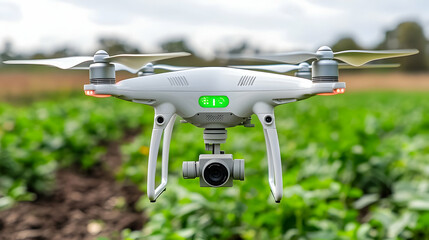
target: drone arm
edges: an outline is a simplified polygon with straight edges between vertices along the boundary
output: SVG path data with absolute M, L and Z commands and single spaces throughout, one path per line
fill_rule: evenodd
M 263 127 L 264 131 L 265 138 L 267 151 L 269 182 L 272 194 L 276 202 L 279 203 L 282 197 L 283 193 L 282 170 L 280 154 L 280 150 L 277 132 L 275 125 L 274 116 L 274 110 L 272 106 L 265 103 L 257 103 L 253 108 L 254 113 L 257 115 Z
M 155 108 L 155 112 L 154 125 L 152 133 L 150 148 L 149 153 L 148 169 L 147 192 L 150 202 L 155 202 L 161 193 L 165 190 L 168 178 L 168 171 L 169 149 L 170 142 L 176 116 L 174 107 L 170 105 L 162 105 Z M 161 184 L 155 188 L 156 167 L 160 143 L 163 134 L 164 134 L 162 155 L 162 159 Z

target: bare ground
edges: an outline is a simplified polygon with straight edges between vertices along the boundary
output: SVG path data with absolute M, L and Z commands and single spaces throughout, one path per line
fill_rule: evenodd
M 429 91 L 429 73 L 418 73 L 414 74 L 404 73 L 388 73 L 384 74 L 380 73 L 376 74 L 375 73 L 369 74 L 365 73 L 363 74 L 348 74 L 340 75 L 340 81 L 346 81 L 347 91 L 356 91 L 379 90 L 384 90 L 407 91 Z
M 0 100 L 7 101 L 22 97 L 41 96 L 39 95 L 50 94 L 57 92 L 64 92 L 77 91 L 81 90 L 83 94 L 83 85 L 89 83 L 88 71 L 76 71 L 70 70 L 62 72 L 61 71 L 43 72 L 0 72 Z M 119 81 L 131 76 L 131 75 L 124 73 L 117 74 L 117 80 Z
M 111 169 L 115 169 L 120 165 L 121 159 L 118 142 L 108 143 L 108 150 L 101 163 L 88 172 L 83 172 L 77 168 L 60 169 L 56 175 L 56 187 L 50 196 L 38 196 L 38 200 L 31 202 L 21 202 L 12 208 L 0 212 L 0 240 L 51 240 L 69 239 L 84 240 L 95 239 L 100 236 L 107 236 L 113 239 L 120 239 L 120 232 L 124 229 L 140 230 L 146 220 L 145 216 L 140 212 L 136 211 L 135 204 L 143 193 L 134 185 L 117 182 Z M 131 140 L 130 133 L 125 141 Z

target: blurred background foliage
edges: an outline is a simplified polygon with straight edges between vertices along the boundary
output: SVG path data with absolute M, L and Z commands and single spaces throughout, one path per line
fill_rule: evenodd
M 406 71 L 423 71 L 429 69 L 429 48 L 427 47 L 429 43 L 424 34 L 422 26 L 417 22 L 403 22 L 399 24 L 393 29 L 385 32 L 385 37 L 380 43 L 369 49 L 379 50 L 400 49 L 418 49 L 420 54 L 400 59 L 386 60 L 383 62 L 397 62 L 401 63 L 401 70 Z M 215 59 L 205 59 L 200 56 L 194 54 L 196 54 L 185 38 L 177 38 L 160 43 L 161 50 L 165 52 L 173 52 L 182 51 L 190 53 L 194 55 L 185 59 L 176 59 L 166 60 L 167 63 L 184 64 L 195 66 L 207 66 L 220 65 L 226 63 Z M 0 55 L 2 60 L 17 59 L 24 59 L 53 58 L 70 56 L 75 55 L 93 55 L 93 52 L 87 53 L 81 53 L 70 47 L 65 47 L 52 51 L 52 53 L 38 52 L 31 54 L 25 54 L 15 49 L 11 41 L 4 42 L 3 51 Z M 145 53 L 145 50 L 133 45 L 125 40 L 115 37 L 101 37 L 98 41 L 98 45 L 97 49 L 102 49 L 106 51 L 111 55 L 123 53 Z M 335 51 L 340 51 L 353 49 L 360 50 L 364 48 L 350 36 L 344 36 L 337 41 L 328 45 Z M 261 50 L 244 41 L 226 50 L 216 50 L 218 55 L 226 54 L 255 53 L 260 53 Z M 6 70 L 15 66 L 3 66 Z
M 369 92 L 351 93 L 330 97 L 318 97 L 276 108 L 276 118 L 283 164 L 284 198 L 280 204 L 275 204 L 270 195 L 267 174 L 264 138 L 260 124 L 254 120 L 256 127 L 250 130 L 240 127 L 228 129 L 228 138 L 222 149 L 238 158 L 244 158 L 246 163 L 246 177 L 244 182 L 235 182 L 233 188 L 218 189 L 200 188 L 198 180 L 184 180 L 181 176 L 182 161 L 197 160 L 199 154 L 205 153 L 201 130 L 189 124 L 180 124 L 177 119 L 170 151 L 170 177 L 168 189 L 154 205 L 143 195 L 137 205 L 149 219 L 142 231 L 125 230 L 120 234 L 123 239 L 372 239 L 429 239 L 429 104 L 427 92 Z M 149 107 L 114 99 L 95 99 L 73 94 L 50 96 L 42 101 L 31 99 L 24 104 L 12 102 L 0 104 L 0 209 L 6 209 L 21 201 L 28 201 L 50 193 L 54 185 L 55 171 L 60 168 L 76 166 L 86 171 L 103 164 L 99 158 L 106 150 L 105 142 L 122 139 L 125 130 L 141 128 L 141 132 L 132 142 L 121 145 L 123 161 L 116 175 L 119 182 L 132 182 L 146 191 L 147 150 L 150 140 L 154 111 Z M 385 39 L 372 49 L 418 48 L 420 54 L 400 59 L 401 71 L 420 72 L 429 70 L 428 42 L 418 22 L 403 22 L 385 34 Z M 17 51 L 11 42 L 6 42 L 1 59 L 18 59 L 62 57 L 81 54 L 70 47 L 61 48 L 49 54 L 42 52 L 27 55 Z M 112 54 L 127 53 L 145 53 L 144 49 L 140 49 L 119 38 L 106 37 L 99 40 L 99 47 Z M 205 59 L 195 55 L 190 57 L 163 61 L 168 64 L 196 66 L 218 66 L 226 63 L 217 59 Z M 178 38 L 161 43 L 160 47 L 164 52 L 179 51 L 194 52 L 185 39 Z M 346 36 L 330 46 L 335 50 L 364 49 L 353 38 Z M 223 53 L 256 53 L 261 51 L 243 42 Z M 29 71 L 37 69 L 3 65 L 0 72 Z

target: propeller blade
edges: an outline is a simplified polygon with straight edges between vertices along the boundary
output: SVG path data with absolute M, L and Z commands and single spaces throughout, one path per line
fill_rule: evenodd
M 248 59 L 256 59 L 281 62 L 287 63 L 296 64 L 306 61 L 310 59 L 317 58 L 318 55 L 316 53 L 308 52 L 292 52 L 290 53 L 284 53 L 270 54 L 262 55 L 248 56 L 244 56 L 240 57 L 238 56 L 235 58 Z
M 265 70 L 280 73 L 285 73 L 290 71 L 299 70 L 300 68 L 301 67 L 297 65 L 281 64 L 276 64 L 272 65 L 236 65 L 230 66 L 228 67 L 244 69 L 261 70 Z
M 122 54 L 103 58 L 108 62 L 115 64 L 116 71 L 126 70 L 132 73 L 136 73 L 144 66 L 148 63 L 154 61 L 178 57 L 187 56 L 191 54 L 184 52 L 178 52 L 174 53 L 146 54 Z M 77 56 L 75 57 L 71 57 L 48 59 L 22 60 L 14 60 L 4 61 L 5 64 L 24 64 L 41 65 L 45 65 L 57 67 L 61 69 L 88 69 L 91 64 L 94 63 L 94 56 Z M 108 54 L 103 51 L 106 55 Z
M 339 70 L 340 69 L 365 69 L 382 68 L 395 68 L 400 67 L 400 64 L 367 64 L 359 66 L 353 66 L 348 64 L 340 63 L 338 65 Z
M 79 56 L 75 57 L 56 58 L 52 59 L 46 59 L 24 60 L 12 60 L 4 61 L 5 64 L 24 64 L 41 65 L 45 65 L 57 67 L 61 69 L 69 69 L 75 67 L 89 67 L 90 64 L 93 63 L 93 57 L 91 56 Z
M 107 57 L 105 59 L 110 62 L 115 63 L 119 63 L 132 69 L 137 71 L 145 65 L 150 62 L 166 59 L 178 57 L 189 56 L 190 54 L 191 53 L 181 52 L 177 52 L 175 53 L 171 53 L 149 54 L 123 54 Z
M 340 60 L 353 66 L 360 66 L 368 62 L 375 60 L 390 58 L 405 56 L 416 54 L 420 51 L 413 49 L 404 49 L 402 50 L 393 50 L 375 51 L 351 50 L 338 52 L 334 53 L 334 58 Z
M 136 74 L 139 70 L 140 69 L 135 69 L 128 67 L 125 65 L 118 63 L 113 63 L 115 66 L 115 71 L 127 71 L 133 74 Z
M 153 68 L 156 69 L 162 69 L 170 71 L 178 71 L 190 69 L 195 67 L 176 66 L 161 64 L 156 64 L 158 65 L 153 65 Z M 131 68 L 119 63 L 113 63 L 115 66 L 115 71 L 125 71 L 135 74 L 142 70 L 145 66 L 139 69 L 135 69 Z M 87 70 L 90 68 L 88 67 L 74 67 L 70 69 L 79 70 Z
M 304 67 L 299 65 L 279 64 L 275 64 L 271 65 L 236 65 L 228 66 L 234 68 L 258 70 L 265 70 L 280 73 L 284 73 L 292 71 L 299 70 L 303 69 Z M 395 68 L 400 66 L 400 64 L 369 64 L 358 66 L 354 66 L 347 64 L 343 63 L 339 63 L 338 65 L 339 69 L 362 69 L 383 68 Z M 311 66 L 307 66 L 308 70 L 307 71 L 311 70 Z
M 171 71 L 178 71 L 190 69 L 195 67 L 181 66 L 176 66 L 161 64 L 156 64 L 152 67 L 154 67 L 154 69 L 161 69 Z

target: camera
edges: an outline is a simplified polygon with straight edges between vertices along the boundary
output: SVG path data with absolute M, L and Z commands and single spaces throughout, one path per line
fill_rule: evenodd
M 233 160 L 232 154 L 200 154 L 198 162 L 192 161 L 185 161 L 182 166 L 183 176 L 186 179 L 193 179 L 199 176 L 200 180 L 200 187 L 233 187 L 233 180 L 244 180 L 244 159 L 237 159 Z

